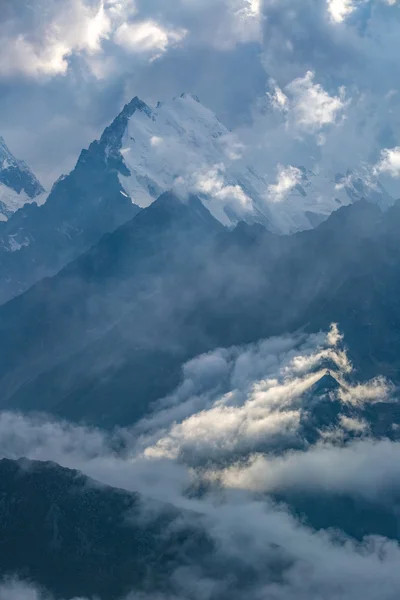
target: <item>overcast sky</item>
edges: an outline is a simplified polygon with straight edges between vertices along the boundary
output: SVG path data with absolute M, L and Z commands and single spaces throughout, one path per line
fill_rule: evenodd
M 71 169 L 81 149 L 90 143 L 116 115 L 125 102 L 137 95 L 150 104 L 170 98 L 184 91 L 195 93 L 231 128 L 241 128 L 246 142 L 255 146 L 270 159 L 275 150 L 279 164 L 296 164 L 298 154 L 307 148 L 310 154 L 323 157 L 339 168 L 365 163 L 396 178 L 400 173 L 399 72 L 400 6 L 395 0 L 3 0 L 0 7 L 0 132 L 16 155 L 26 160 L 47 187 L 62 173 Z

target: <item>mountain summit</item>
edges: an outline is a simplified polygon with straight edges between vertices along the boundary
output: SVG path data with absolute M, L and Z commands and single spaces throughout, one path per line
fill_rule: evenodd
M 254 148 L 247 148 L 235 134 L 228 130 L 211 110 L 202 105 L 198 97 L 186 93 L 167 102 L 159 102 L 153 109 L 136 96 L 124 109 L 102 136 L 100 142 L 106 149 L 107 160 L 114 162 L 123 191 L 139 206 L 146 207 L 164 192 L 171 189 L 197 194 L 213 216 L 226 226 L 232 226 L 243 220 L 249 223 L 259 222 L 273 232 L 286 234 L 315 227 L 338 208 L 364 198 L 385 208 L 394 202 L 379 182 L 372 183 L 363 179 L 362 175 L 348 171 L 344 174 L 326 173 L 301 166 L 291 167 L 290 175 L 281 174 L 285 179 L 284 185 L 276 182 L 276 173 L 267 173 L 263 158 L 256 154 Z
M 57 179 L 44 205 L 27 204 L 0 225 L 0 304 L 21 293 L 40 279 L 54 274 L 100 240 L 103 235 L 114 231 L 166 192 L 171 191 L 180 198 L 196 196 L 214 218 L 230 229 L 243 220 L 249 225 L 259 224 L 276 234 L 288 234 L 316 227 L 338 208 L 365 199 L 385 209 L 394 201 L 379 184 L 367 182 L 358 174 L 330 175 L 300 167 L 292 167 L 297 184 L 290 187 L 285 173 L 273 173 L 267 173 L 263 156 L 253 148 L 246 147 L 237 135 L 228 130 L 211 110 L 202 105 L 198 97 L 188 94 L 183 94 L 167 102 L 151 107 L 137 97 L 131 100 L 98 139 L 82 151 L 72 172 Z M 16 160 L 3 143 L 0 148 L 1 184 L 19 200 L 10 213 L 33 196 L 36 200 L 43 189 L 25 164 Z M 285 181 L 279 183 L 280 175 Z
M 31 170 L 25 162 L 17 159 L 14 156 L 7 146 L 4 139 L 0 135 L 0 221 L 5 221 L 15 212 L 25 204 L 34 201 L 38 201 L 40 197 L 44 195 L 45 190 Z

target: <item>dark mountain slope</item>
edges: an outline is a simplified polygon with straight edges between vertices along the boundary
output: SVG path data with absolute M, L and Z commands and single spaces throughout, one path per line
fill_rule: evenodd
M 114 149 L 120 147 L 122 133 L 130 116 L 137 110 L 142 110 L 146 106 L 136 97 L 123 110 L 110 127 L 106 129 L 99 141 L 93 142 L 87 150 L 83 150 L 74 169 L 69 175 L 61 177 L 55 184 L 45 204 L 39 207 L 35 204 L 25 205 L 0 226 L 0 304 L 28 289 L 35 282 L 46 276 L 55 274 L 60 268 L 99 241 L 103 234 L 114 231 L 118 226 L 134 217 L 140 210 L 124 192 L 118 178 L 118 173 L 126 171 Z M 18 251 L 12 251 L 15 245 L 22 246 Z
M 1 308 L 0 327 L 2 342 L 0 349 L 0 370 L 3 386 L 3 407 L 15 393 L 24 395 L 21 406 L 58 412 L 57 405 L 62 401 L 61 415 L 67 403 L 74 412 L 74 389 L 80 389 L 86 377 L 90 378 L 91 385 L 86 384 L 87 393 L 95 381 L 101 385 L 109 381 L 112 371 L 125 370 L 132 355 L 142 368 L 134 369 L 135 377 L 143 377 L 146 362 L 152 355 L 155 369 L 165 372 L 164 361 L 169 357 L 176 367 L 187 356 L 188 331 L 181 324 L 183 306 L 191 307 L 196 300 L 197 273 L 215 236 L 224 230 L 195 197 L 185 204 L 166 193 L 151 206 L 62 271 L 55 278 L 45 280 Z M 45 388 L 41 388 L 42 377 L 37 374 L 49 372 Z M 153 378 L 155 400 L 158 395 L 157 380 Z M 80 411 L 86 403 L 78 392 Z M 128 382 L 132 376 L 132 367 L 127 367 Z M 77 366 L 79 373 L 71 374 Z M 76 409 L 76 417 L 83 414 Z M 31 394 L 33 387 L 38 391 Z
M 109 600 L 119 598 L 133 590 L 168 591 L 168 577 L 178 565 L 183 566 L 190 560 L 200 561 L 211 548 L 204 534 L 197 530 L 194 517 L 191 526 L 185 525 L 182 515 L 173 507 L 155 505 L 152 514 L 146 509 L 151 501 L 134 494 L 102 485 L 89 479 L 80 473 L 63 468 L 53 463 L 32 462 L 25 459 L 17 461 L 2 459 L 0 463 L 0 572 L 2 576 L 14 575 L 34 581 L 50 590 L 57 598 L 90 597 L 95 596 Z
M 400 226 L 400 209 L 398 205 L 383 214 L 376 206 L 363 202 L 342 208 L 316 229 L 288 237 L 275 235 L 258 226 L 240 225 L 232 232 L 221 227 L 195 198 L 185 205 L 168 193 L 53 278 L 41 283 L 0 309 L 0 335 L 3 340 L 0 357 L 1 407 L 46 410 L 62 416 L 110 425 L 131 423 L 144 413 L 152 401 L 170 391 L 179 382 L 181 363 L 197 354 L 217 347 L 251 342 L 265 337 L 303 328 L 313 331 L 327 329 L 333 320 L 339 323 L 362 377 L 381 373 L 393 376 L 397 372 L 400 341 L 400 312 L 398 283 L 400 274 L 400 249 L 397 243 L 396 223 Z

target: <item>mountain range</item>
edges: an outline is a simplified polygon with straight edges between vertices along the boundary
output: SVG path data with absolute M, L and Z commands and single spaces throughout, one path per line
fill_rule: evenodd
M 35 600 L 48 592 L 57 600 L 86 597 L 104 600 L 202 600 L 358 598 L 365 571 L 376 569 L 388 600 L 396 598 L 400 495 L 395 461 L 400 438 L 398 387 L 400 383 L 400 206 L 379 183 L 359 173 L 325 173 L 298 164 L 293 181 L 282 194 L 244 145 L 195 96 L 186 94 L 152 108 L 135 97 L 87 150 L 82 151 L 74 169 L 55 183 L 48 196 L 25 163 L 16 160 L 1 140 L 0 161 L 0 208 L 0 484 L 0 600 L 18 578 Z
M 309 331 L 326 330 L 332 321 L 339 323 L 362 378 L 382 374 L 397 379 L 400 317 L 397 289 L 400 267 L 397 232 L 400 221 L 400 207 L 398 202 L 384 214 L 377 205 L 362 201 L 339 209 L 317 228 L 289 236 L 275 235 L 260 225 L 240 223 L 234 230 L 223 227 L 194 195 L 184 202 L 171 193 L 167 193 L 51 278 L 37 284 L 24 294 L 0 307 L 0 378 L 2 390 L 1 407 L 46 411 L 69 419 L 84 420 L 103 425 L 127 425 L 143 415 L 155 400 L 165 395 L 180 382 L 182 362 L 216 347 L 250 343 L 263 338 L 301 329 Z
M 259 223 L 274 233 L 287 234 L 312 228 L 327 218 L 331 212 L 342 206 L 364 198 L 385 209 L 395 202 L 379 182 L 356 173 L 322 173 L 300 165 L 295 167 L 296 179 L 278 199 L 274 196 L 274 179 L 256 168 L 237 136 L 226 128 L 213 113 L 190 94 L 185 94 L 167 103 L 160 103 L 153 109 L 136 97 L 128 103 L 99 139 L 82 152 L 73 171 L 56 181 L 44 205 L 26 204 L 0 225 L 0 304 L 19 294 L 44 277 L 53 275 L 65 265 L 98 242 L 103 235 L 113 231 L 171 188 L 180 196 L 195 194 L 215 218 L 227 227 L 234 227 L 238 222 Z M 32 189 L 25 185 L 34 200 L 42 189 L 37 183 Z M 24 173 L 30 173 L 22 164 L 14 161 Z

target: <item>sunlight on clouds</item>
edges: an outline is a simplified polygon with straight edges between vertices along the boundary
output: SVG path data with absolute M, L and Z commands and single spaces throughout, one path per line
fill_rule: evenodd
M 300 415 L 306 416 L 310 408 L 310 388 L 324 374 L 326 353 L 336 356 L 340 333 L 334 324 L 328 335 L 324 333 L 273 338 L 247 346 L 219 349 L 194 359 L 184 367 L 182 384 L 168 398 L 164 398 L 144 420 L 132 428 L 108 433 L 80 426 L 12 413 L 0 413 L 0 453 L 5 456 L 57 461 L 61 465 L 76 468 L 98 481 L 145 495 L 142 518 L 148 518 L 149 498 L 185 510 L 185 524 L 193 518 L 215 545 L 215 554 L 211 555 L 213 572 L 221 563 L 230 582 L 232 578 L 232 560 L 252 576 L 251 593 L 222 595 L 231 598 L 290 600 L 309 600 L 323 597 L 327 600 L 370 600 L 396 598 L 399 585 L 399 548 L 396 542 L 375 534 L 358 541 L 337 530 L 315 529 L 303 518 L 296 518 L 290 498 L 300 493 L 318 506 L 319 494 L 336 494 L 349 496 L 351 501 L 371 500 L 386 511 L 392 505 L 396 509 L 400 483 L 400 444 L 386 439 L 379 440 L 369 437 L 369 421 L 359 412 L 343 412 L 322 431 L 323 423 L 317 424 L 319 437 L 313 442 L 304 441 L 302 434 L 293 441 L 293 435 L 302 425 Z M 0 589 L 0 600 L 43 600 L 35 587 L 7 581 Z M 216 596 L 212 591 L 192 595 L 185 581 L 179 579 L 179 598 L 210 600 Z M 271 572 L 281 560 L 286 567 L 283 580 L 271 578 Z M 133 594 L 132 600 L 167 600 L 166 596 Z M 333 391 L 327 399 L 316 393 L 311 402 L 336 402 Z M 295 366 L 306 362 L 308 366 L 301 374 Z M 152 515 L 158 504 L 150 502 Z M 226 581 L 217 569 L 218 581 Z M 285 503 L 275 501 L 282 496 Z
M 341 23 L 357 9 L 361 5 L 369 3 L 374 3 L 375 0 L 327 0 L 328 7 L 328 11 L 330 15 L 331 19 L 334 23 Z M 384 4 L 390 6 L 394 6 L 398 4 L 398 0 L 379 0 Z
M 81 0 L 71 0 L 65 4 L 49 6 L 49 13 L 52 18 L 48 21 L 42 20 L 38 10 L 37 14 L 38 20 L 36 29 L 37 37 L 32 37 L 29 32 L 21 31 L 15 35 L 10 36 L 6 23 L 0 27 L 0 58 L 0 75 L 8 75 L 17 72 L 34 77 L 65 74 L 68 68 L 68 59 L 72 53 L 86 52 L 92 54 L 101 51 L 101 41 L 107 38 L 111 29 L 111 23 L 103 2 L 98 3 L 94 10 L 90 8 Z M 9 31 L 18 30 L 19 24 L 16 19 Z
M 242 42 L 255 41 L 261 41 L 262 37 L 261 26 L 262 8 L 262 4 L 261 0 L 245 0 L 244 7 L 238 10 L 236 14 L 237 20 L 236 26 L 234 27 L 234 31 L 236 30 L 238 41 Z
M 327 335 L 327 340 L 328 344 L 335 347 L 336 346 L 342 341 L 344 336 L 340 332 L 337 324 L 333 323 L 331 326 L 330 330 Z
M 152 53 L 158 56 L 166 51 L 171 46 L 183 40 L 187 33 L 183 28 L 168 28 L 151 19 L 128 21 L 131 17 L 136 16 L 137 10 L 133 0 L 112 0 L 98 2 L 90 8 L 84 0 L 70 0 L 60 3 L 52 0 L 44 20 L 39 9 L 34 11 L 34 18 L 38 20 L 34 31 L 40 35 L 32 37 L 30 30 L 23 31 L 24 23 L 16 14 L 12 22 L 12 27 L 6 22 L 0 29 L 0 75 L 6 76 L 15 73 L 19 73 L 32 77 L 63 75 L 68 71 L 69 59 L 73 54 L 80 54 L 87 59 L 87 64 L 95 75 L 102 76 L 111 69 L 99 64 L 100 57 L 106 64 L 109 59 L 109 54 L 103 54 L 103 41 L 109 39 L 127 51 L 139 54 Z
M 128 23 L 123 23 L 117 30 L 114 37 L 115 42 L 129 51 L 137 53 L 150 53 L 154 52 L 158 55 L 164 53 L 170 45 L 177 44 L 182 41 L 187 34 L 187 31 L 183 29 L 171 30 L 167 30 L 153 20 L 147 20 Z
M 176 422 L 176 410 L 172 408 L 171 427 L 152 444 L 144 448 L 144 456 L 148 458 L 158 458 L 178 459 L 197 456 L 197 460 L 207 457 L 217 459 L 235 453 L 245 454 L 277 443 L 281 440 L 294 440 L 299 436 L 303 398 L 326 372 L 321 366 L 327 362 L 336 366 L 339 380 L 351 371 L 351 366 L 345 353 L 331 344 L 340 335 L 333 324 L 329 335 L 324 338 L 311 338 L 303 345 L 293 340 L 291 349 L 280 357 L 280 364 L 273 363 L 273 368 L 269 367 L 261 346 L 240 350 L 240 354 L 234 359 L 235 369 L 243 371 L 241 378 L 232 377 L 230 388 L 224 393 L 217 388 L 215 397 L 203 395 L 203 405 L 188 417 Z M 366 392 L 365 402 L 375 400 L 385 388 L 383 379 L 378 387 L 375 381 L 363 386 L 356 393 L 361 399 L 362 391 Z M 247 353 L 252 352 L 252 362 L 264 367 L 264 376 L 250 375 L 253 367 L 246 358 Z M 354 398 L 349 387 L 346 401 L 351 402 Z M 210 354 L 204 358 L 210 365 Z M 180 410 L 185 406 L 180 399 Z M 159 418 L 163 413 L 157 413 L 154 418 Z M 167 419 L 168 410 L 163 418 Z M 371 387 L 374 392 L 369 394 Z
M 88 21 L 87 27 L 86 42 L 88 50 L 95 52 L 100 51 L 100 44 L 101 40 L 107 37 L 110 31 L 111 23 L 104 7 L 104 3 L 102 2 L 98 11 L 93 18 Z
M 355 7 L 352 0 L 328 0 L 328 9 L 331 17 L 334 22 L 339 23 L 343 22 L 347 16 L 349 16 L 355 9 Z

